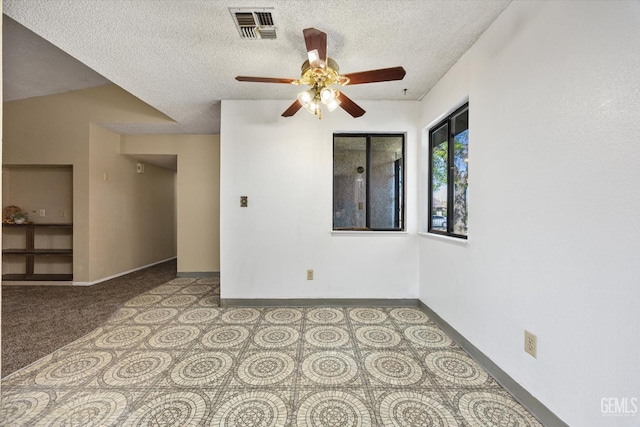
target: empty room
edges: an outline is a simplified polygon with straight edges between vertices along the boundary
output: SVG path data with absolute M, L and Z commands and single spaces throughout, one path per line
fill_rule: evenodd
M 0 425 L 161 426 L 640 426 L 640 281 L 640 1 L 595 1 L 475 0 L 212 1 L 2 0 L 2 353 Z

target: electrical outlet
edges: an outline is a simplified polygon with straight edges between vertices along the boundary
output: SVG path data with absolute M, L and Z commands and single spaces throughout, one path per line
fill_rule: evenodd
M 307 280 L 313 280 L 314 278 L 314 273 L 313 269 L 309 269 L 308 271 L 307 269 Z
M 535 358 L 537 358 L 537 336 L 526 330 L 525 331 L 524 350 L 529 354 Z
M 44 209 L 39 209 L 39 216 L 41 217 L 45 217 L 46 215 L 46 210 Z

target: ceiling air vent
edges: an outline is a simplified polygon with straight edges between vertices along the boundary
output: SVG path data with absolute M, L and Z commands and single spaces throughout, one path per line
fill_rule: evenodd
M 274 25 L 273 8 L 229 8 L 229 9 L 242 39 L 276 39 L 276 28 Z

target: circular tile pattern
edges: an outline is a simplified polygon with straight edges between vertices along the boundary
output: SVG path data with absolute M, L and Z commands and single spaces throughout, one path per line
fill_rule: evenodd
M 252 308 L 239 308 L 235 309 L 230 309 L 223 314 L 222 314 L 221 318 L 224 322 L 231 323 L 239 323 L 241 324 L 254 322 L 260 315 L 260 311 L 256 309 Z
M 439 378 L 452 383 L 463 386 L 475 386 L 482 385 L 488 380 L 488 374 L 471 359 L 467 356 L 459 353 L 448 351 L 439 351 L 428 354 L 425 358 L 426 366 Z
M 331 348 L 343 346 L 349 342 L 349 334 L 343 328 L 332 326 L 323 326 L 321 327 L 315 327 L 307 331 L 304 335 L 306 342 L 314 346 L 325 348 Z
M 394 319 L 400 322 L 413 324 L 422 323 L 429 321 L 428 316 L 420 310 L 416 308 L 406 307 L 400 308 L 395 308 L 390 311 L 390 316 Z
M 232 325 L 228 326 L 221 326 L 214 329 L 205 334 L 201 339 L 201 343 L 206 347 L 215 349 L 233 347 L 242 344 L 249 336 L 249 332 L 245 327 L 239 326 Z
M 192 283 L 193 283 L 197 280 L 194 278 L 176 278 L 167 283 L 177 285 L 184 285 Z
M 374 326 L 367 326 L 357 329 L 355 335 L 357 340 L 364 345 L 376 348 L 391 348 L 399 345 L 401 341 L 401 337 L 398 333 L 391 329 Z
M 310 310 L 307 314 L 307 319 L 311 322 L 321 324 L 333 324 L 338 323 L 344 320 L 344 314 L 341 310 L 334 308 L 317 308 Z
M 219 310 L 214 309 L 210 308 L 195 308 L 191 309 L 184 310 L 182 314 L 178 317 L 178 321 L 182 323 L 192 323 L 196 324 L 209 322 L 217 318 L 219 314 Z
M 182 286 L 176 285 L 165 284 L 160 286 L 159 286 L 147 292 L 147 293 L 154 294 L 159 294 L 164 295 L 174 293 L 182 289 Z
M 137 323 L 149 324 L 160 323 L 165 322 L 174 317 L 178 314 L 178 310 L 171 308 L 158 308 L 156 309 L 150 309 L 143 312 L 137 315 L 133 320 Z
M 197 327 L 189 325 L 178 325 L 163 330 L 157 333 L 150 338 L 149 337 L 148 343 L 151 347 L 158 348 L 173 348 L 183 346 L 189 343 L 195 339 L 200 335 L 200 331 Z
M 228 373 L 233 364 L 233 360 L 228 354 L 221 352 L 210 352 L 206 353 L 193 355 L 178 363 L 172 370 L 170 374 L 171 379 L 177 384 L 183 386 L 200 386 L 211 383 L 221 378 Z
M 422 369 L 415 360 L 401 353 L 395 352 L 375 352 L 365 356 L 364 365 L 367 371 L 376 379 L 387 384 L 397 386 L 404 386 L 414 384 L 420 381 L 423 373 Z
M 404 336 L 410 341 L 415 344 L 423 347 L 434 348 L 444 348 L 452 345 L 452 340 L 443 332 L 436 327 L 420 325 L 408 327 L 404 332 Z
M 298 427 L 367 427 L 373 425 L 369 411 L 360 398 L 354 394 L 338 391 L 324 391 L 312 395 L 306 398 L 300 406 L 296 419 Z
M 306 377 L 315 382 L 324 385 L 338 385 L 346 383 L 352 380 L 358 374 L 358 368 L 354 358 L 347 354 L 338 352 L 325 351 L 323 352 L 315 352 L 305 358 L 302 364 L 302 371 Z
M 244 382 L 250 385 L 261 386 L 278 383 L 290 376 L 295 367 L 295 363 L 292 357 L 285 353 L 277 352 L 260 352 L 252 355 L 244 359 L 237 368 L 237 376 Z
M 80 347 L 89 345 L 94 343 L 94 341 L 103 335 L 106 328 L 102 327 L 98 327 L 89 333 L 80 338 L 72 343 L 69 347 Z
M 138 313 L 138 310 L 134 308 L 128 308 L 124 307 L 120 309 L 109 318 L 108 323 L 118 323 L 135 315 Z
M 91 352 L 80 352 L 66 356 L 55 362 L 48 365 L 37 374 L 35 378 L 36 384 L 47 386 L 74 385 L 96 375 L 98 373 L 112 361 L 112 354 L 102 351 L 93 351 Z
M 177 295 L 171 296 L 161 302 L 161 305 L 167 307 L 182 307 L 187 306 L 196 302 L 198 298 L 193 295 L 181 295 Z
M 239 394 L 231 398 L 225 398 L 224 403 L 218 408 L 216 408 L 215 413 L 210 425 L 217 427 L 235 426 L 240 427 L 277 427 L 285 425 L 287 420 L 287 406 L 283 400 L 273 393 L 252 391 Z
M 434 399 L 415 392 L 405 391 L 391 393 L 384 398 L 380 405 L 380 415 L 385 426 L 406 427 L 430 426 L 437 427 L 456 427 L 458 424 L 454 416 L 449 409 Z
M 127 405 L 126 397 L 122 394 L 117 392 L 96 392 L 92 393 L 82 393 L 73 397 L 62 405 L 56 405 L 51 412 L 41 421 L 48 426 L 62 427 L 69 426 L 100 427 L 115 426 L 118 418 L 124 411 Z
M 470 392 L 462 396 L 459 402 L 459 410 L 465 421 L 470 425 L 492 426 L 499 425 L 507 425 L 510 427 L 530 427 L 539 425 L 515 400 L 492 392 Z
M 219 296 L 215 295 L 217 296 L 210 296 L 198 299 L 198 305 L 204 307 L 219 307 L 220 305 Z
M 299 332 L 295 328 L 284 326 L 273 326 L 264 328 L 255 333 L 253 340 L 259 346 L 265 348 L 279 348 L 289 346 L 298 341 L 299 337 Z
M 302 313 L 300 310 L 289 308 L 279 308 L 267 312 L 264 317 L 267 322 L 278 324 L 284 324 L 293 323 L 299 321 L 302 317 Z
M 137 353 L 116 361 L 103 375 L 104 382 L 109 385 L 119 387 L 125 387 L 130 384 L 134 384 L 146 381 L 150 381 L 155 377 L 166 369 L 172 363 L 172 357 L 167 353 L 155 351 L 149 351 L 151 352 Z
M 149 327 L 141 325 L 129 325 L 120 327 L 98 337 L 95 342 L 95 345 L 100 348 L 126 348 L 141 343 L 152 331 Z
M 160 295 L 146 294 L 142 294 L 126 302 L 124 305 L 128 307 L 144 307 L 154 305 L 164 298 Z
M 201 278 L 197 279 L 196 283 L 202 285 L 215 285 L 219 284 L 220 279 L 218 278 Z
M 168 393 L 146 402 L 128 417 L 124 424 L 128 426 L 192 426 L 199 425 L 205 414 L 207 405 L 204 399 L 198 394 L 191 392 L 176 392 L 174 393 Z
M 201 295 L 207 293 L 211 291 L 211 287 L 209 286 L 205 286 L 197 284 L 196 284 L 183 288 L 180 292 L 184 294 L 195 295 Z
M 38 391 L 25 392 L 21 391 L 16 395 L 8 395 L 4 394 L 2 397 L 2 408 L 0 412 L 4 425 L 11 426 L 21 425 L 22 426 L 28 426 L 32 424 L 32 420 L 39 416 L 42 411 L 46 408 L 50 400 L 49 394 Z
M 351 319 L 355 322 L 367 324 L 376 324 L 384 322 L 387 318 L 387 315 L 382 311 L 378 309 L 372 308 L 354 308 L 349 311 L 349 315 Z

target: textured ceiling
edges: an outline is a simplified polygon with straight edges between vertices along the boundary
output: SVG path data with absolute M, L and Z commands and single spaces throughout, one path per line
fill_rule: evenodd
M 354 100 L 419 100 L 477 39 L 512 0 L 378 1 L 345 0 L 303 1 L 280 0 L 256 1 L 236 0 L 222 1 L 200 0 L 183 1 L 163 0 L 90 0 L 44 1 L 3 0 L 4 13 L 56 47 L 50 45 L 25 31 L 16 31 L 16 23 L 8 25 L 4 34 L 5 58 L 4 62 L 6 99 L 17 99 L 100 85 L 111 81 L 172 118 L 177 123 L 158 125 L 117 125 L 115 130 L 125 133 L 220 133 L 220 101 L 227 99 L 295 99 L 298 89 L 291 85 L 237 82 L 233 77 L 241 75 L 297 78 L 306 55 L 302 29 L 315 26 L 328 34 L 328 54 L 338 62 L 341 72 L 347 73 L 402 65 L 408 71 L 403 81 L 367 84 L 343 88 L 344 93 Z M 249 40 L 241 39 L 228 7 L 272 7 L 277 40 Z M 66 56 L 60 49 L 92 70 L 79 70 L 77 62 Z M 47 71 L 43 78 L 39 73 L 43 70 Z

